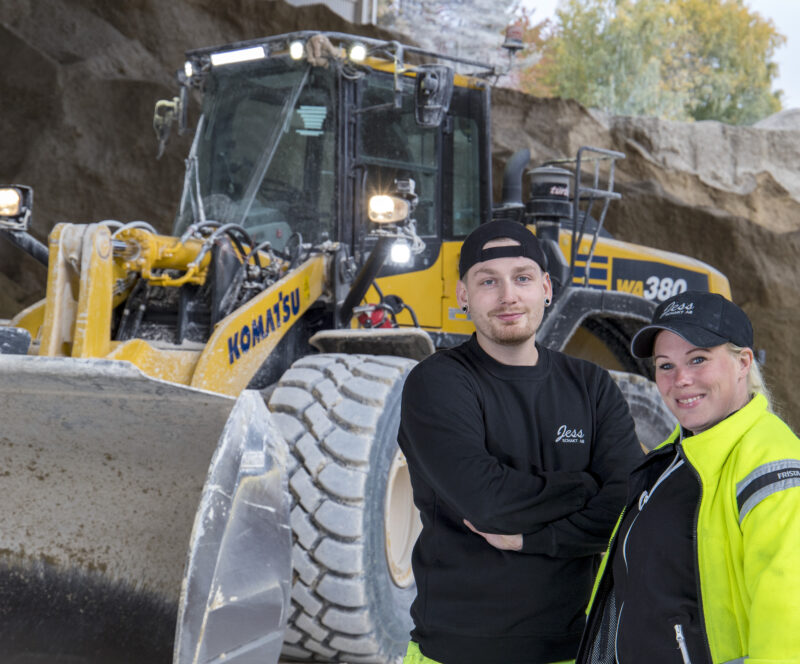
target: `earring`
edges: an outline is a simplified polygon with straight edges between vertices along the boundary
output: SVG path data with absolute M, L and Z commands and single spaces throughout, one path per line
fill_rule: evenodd
M 544 303 L 545 307 L 549 307 L 551 303 L 551 302 L 550 298 L 545 298 Z
M 466 304 L 462 306 L 462 311 L 465 313 L 469 312 L 468 311 L 468 307 Z

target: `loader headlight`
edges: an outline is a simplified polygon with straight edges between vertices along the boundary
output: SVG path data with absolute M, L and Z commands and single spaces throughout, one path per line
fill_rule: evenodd
M 33 189 L 27 186 L 16 185 L 14 186 L 0 186 L 0 227 L 6 229 L 27 231 L 30 220 L 32 207 Z
M 194 71 L 193 66 L 191 62 L 187 60 L 184 64 L 184 73 L 186 78 L 189 79 L 193 76 Z
M 367 54 L 367 50 L 364 44 L 358 43 L 354 43 L 350 48 L 349 53 L 349 57 L 351 61 L 357 62 L 361 62 L 365 60 Z
M 289 49 L 290 57 L 295 60 L 299 60 L 303 58 L 305 49 L 302 41 L 297 40 L 290 43 Z
M 400 264 L 408 264 L 411 260 L 412 253 L 411 248 L 407 241 L 403 239 L 401 239 L 394 242 L 390 251 L 390 258 L 393 263 Z
M 402 221 L 406 219 L 409 213 L 409 202 L 397 196 L 380 195 L 376 195 L 369 198 L 368 211 L 368 216 L 371 221 L 375 223 L 394 223 Z
M 22 202 L 22 197 L 19 191 L 14 188 L 2 188 L 0 191 L 0 216 L 9 217 L 14 217 L 18 215 L 20 211 Z

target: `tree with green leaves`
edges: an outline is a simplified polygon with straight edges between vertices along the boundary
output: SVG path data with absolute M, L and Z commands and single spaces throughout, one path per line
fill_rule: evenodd
M 778 68 L 772 60 L 775 49 L 785 41 L 772 22 L 749 10 L 743 0 L 561 0 L 555 21 L 541 42 L 541 59 L 519 77 L 521 88 L 534 93 L 574 98 L 586 105 L 616 114 L 649 115 L 678 120 L 717 120 L 733 124 L 749 124 L 781 109 L 780 93 L 771 90 Z

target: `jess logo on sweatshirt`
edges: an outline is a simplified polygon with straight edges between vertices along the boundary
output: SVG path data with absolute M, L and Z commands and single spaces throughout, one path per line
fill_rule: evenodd
M 562 425 L 558 428 L 555 440 L 556 443 L 576 443 L 585 444 L 585 439 L 583 429 L 571 429 L 566 426 L 568 425 Z

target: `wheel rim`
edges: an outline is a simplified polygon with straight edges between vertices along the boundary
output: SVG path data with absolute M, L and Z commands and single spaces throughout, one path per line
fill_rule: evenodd
M 422 527 L 418 511 L 414 505 L 410 478 L 406 460 L 402 452 L 398 449 L 394 456 L 387 479 L 387 490 L 385 504 L 385 551 L 391 578 L 398 587 L 405 588 L 413 584 L 413 574 L 411 566 L 411 556 L 414 544 Z

